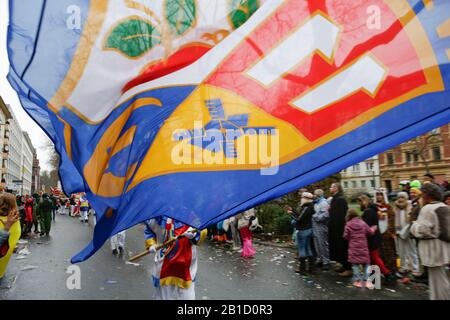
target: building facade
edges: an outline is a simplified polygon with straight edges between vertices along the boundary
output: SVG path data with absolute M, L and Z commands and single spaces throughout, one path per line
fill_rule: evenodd
M 27 133 L 22 131 L 17 119 L 14 114 L 9 105 L 0 100 L 0 109 L 3 109 L 0 113 L 0 143 L 2 147 L 1 153 L 2 173 L 2 179 L 5 189 L 11 192 L 21 194 L 31 194 L 31 190 L 33 166 L 33 156 L 35 151 L 30 138 Z
M 423 182 L 423 176 L 428 172 L 434 175 L 438 183 L 445 181 L 450 181 L 450 123 L 428 133 L 397 146 L 379 155 L 380 161 L 380 173 L 382 186 L 386 188 L 390 191 L 397 191 L 400 189 L 399 185 L 401 181 L 411 181 L 417 179 Z
M 31 195 L 32 187 L 32 182 L 33 160 L 33 155 L 35 154 L 35 150 L 27 132 L 23 131 L 22 134 L 22 141 L 21 164 L 22 168 L 21 172 L 22 188 L 22 194 L 27 195 L 25 194 Z
M 351 197 L 358 194 L 365 192 L 366 193 L 373 193 L 374 189 L 379 188 L 380 186 L 380 174 L 379 159 L 377 155 L 362 162 L 345 169 L 340 172 L 341 176 L 341 183 L 344 189 L 346 196 Z
M 0 95 L 0 150 L 1 178 L 1 182 L 0 184 L 2 189 L 6 188 L 7 167 L 9 154 L 9 122 L 12 117 L 8 107 L 6 105 Z

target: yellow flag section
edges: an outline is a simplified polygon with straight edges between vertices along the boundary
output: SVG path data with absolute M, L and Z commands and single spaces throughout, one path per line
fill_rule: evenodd
M 274 117 L 243 98 L 229 91 L 209 85 L 201 85 L 182 103 L 164 123 L 145 157 L 128 189 L 132 188 L 144 180 L 161 175 L 180 172 L 238 170 L 254 170 L 266 168 L 274 168 L 292 159 L 297 151 L 309 142 L 299 131 L 290 124 Z
M 17 222 L 13 224 L 9 231 L 10 233 L 9 240 L 8 238 L 9 244 L 9 249 L 7 253 L 4 257 L 0 258 L 0 278 L 2 278 L 3 277 L 5 273 L 11 256 L 16 245 L 18 240 L 19 240 L 21 235 L 21 230 L 20 223 L 18 220 Z M 5 216 L 0 216 L 0 228 L 4 229 L 3 221 L 6 221 L 7 217 Z

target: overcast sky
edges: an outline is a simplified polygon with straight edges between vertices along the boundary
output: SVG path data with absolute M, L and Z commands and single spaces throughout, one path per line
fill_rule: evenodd
M 49 156 L 44 147 L 46 143 L 49 139 L 40 127 L 28 115 L 21 106 L 16 93 L 11 87 L 6 78 L 8 72 L 9 66 L 6 47 L 6 38 L 8 19 L 8 1 L 2 0 L 0 2 L 0 93 L 5 103 L 10 105 L 22 129 L 28 132 L 33 144 L 37 151 L 38 157 L 40 161 L 41 170 L 48 170 L 49 166 L 48 162 Z

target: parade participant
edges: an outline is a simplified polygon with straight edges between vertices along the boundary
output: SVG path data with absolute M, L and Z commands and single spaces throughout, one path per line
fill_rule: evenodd
M 80 217 L 80 221 L 87 223 L 88 221 L 89 202 L 85 196 L 86 195 L 82 195 L 80 198 L 80 213 L 81 213 Z
M 396 269 L 396 263 L 397 259 L 395 237 L 396 239 L 395 220 L 395 215 L 391 206 L 388 201 L 387 193 L 386 189 L 375 190 L 375 199 L 376 203 L 379 222 L 378 226 L 382 237 L 381 246 L 381 255 L 382 259 L 385 263 L 386 267 L 394 273 Z
M 412 208 L 410 216 L 410 224 L 417 220 L 422 207 L 422 192 L 417 188 L 411 188 L 410 193 L 411 204 Z M 413 273 L 413 278 L 415 281 L 422 282 L 426 283 L 428 278 L 426 267 L 421 263 L 419 254 L 419 274 L 415 275 Z M 413 239 L 416 247 L 416 251 L 418 252 L 418 239 Z
M 24 208 L 25 214 L 26 231 L 26 236 L 28 236 L 31 231 L 33 224 L 33 200 L 31 197 L 27 196 L 25 202 Z
M 233 243 L 232 251 L 237 251 L 241 249 L 240 238 L 239 231 L 237 227 L 237 216 L 235 217 L 230 217 L 229 220 L 229 229 L 230 227 Z
M 441 188 L 432 183 L 428 183 L 423 185 L 421 189 L 422 193 L 423 208 L 421 210 L 417 220 L 412 224 L 410 232 L 419 240 L 419 252 L 422 264 L 427 267 L 428 271 L 430 295 L 430 300 L 450 300 L 450 282 L 445 270 L 446 265 L 450 263 L 450 208 L 442 202 L 443 196 Z
M 20 195 L 16 195 L 16 203 L 18 210 L 20 218 L 21 230 L 21 237 L 25 237 L 26 235 L 26 229 L 25 214 L 23 197 Z
M 70 211 L 69 216 L 74 216 L 76 202 L 75 201 L 75 194 L 72 194 L 69 199 L 70 205 Z
M 227 239 L 225 230 L 223 228 L 223 222 L 225 221 L 219 221 L 217 224 L 217 233 L 214 237 L 214 240 L 220 243 L 225 242 Z
M 44 235 L 49 236 L 50 231 L 51 227 L 52 215 L 51 211 L 52 209 L 52 202 L 49 198 L 48 194 L 44 193 L 41 198 L 39 203 L 38 212 L 40 219 L 40 223 L 41 231 L 40 235 L 42 236 Z
M 110 241 L 112 253 L 113 255 L 122 254 L 123 254 L 125 245 L 126 233 L 126 231 L 125 230 L 118 233 L 111 237 Z
M 370 227 L 365 223 L 354 209 L 349 209 L 346 218 L 347 222 L 345 226 L 343 237 L 348 241 L 348 261 L 352 264 L 353 274 L 353 285 L 356 287 L 362 287 L 373 288 L 373 285 L 370 281 L 366 282 L 369 275 L 368 270 L 370 262 L 370 258 L 367 237 L 374 234 L 377 226 Z M 361 269 L 363 270 L 361 274 Z
M 3 235 L 5 232 L 9 233 L 7 240 L 0 246 L 0 282 L 3 277 L 5 273 L 11 256 L 21 235 L 21 226 L 19 221 L 20 215 L 17 210 L 17 203 L 15 198 L 13 194 L 7 193 L 2 193 L 0 196 L 0 229 L 3 230 Z
M 402 277 L 412 269 L 413 275 L 417 276 L 421 275 L 416 243 L 410 236 L 409 230 L 411 225 L 410 222 L 410 217 L 412 209 L 412 205 L 408 200 L 408 194 L 404 192 L 399 192 L 397 195 L 397 199 L 394 204 L 395 221 L 395 225 L 397 237 L 398 251 L 400 258 L 400 263 L 399 276 Z
M 200 232 L 182 223 L 166 217 L 158 217 L 145 222 L 145 242 L 147 250 L 155 254 L 152 274 L 154 290 L 154 294 L 153 298 L 157 300 L 195 300 L 195 282 L 197 270 L 197 258 L 196 245 L 198 245 L 203 241 L 207 234 L 207 229 Z M 157 250 L 157 246 L 167 242 L 182 235 L 184 236 L 168 245 Z
M 252 231 L 254 231 L 258 225 L 258 221 L 255 215 L 254 208 L 252 208 L 243 213 L 241 217 L 238 221 L 238 228 L 241 237 L 243 249 L 240 255 L 245 258 L 248 257 L 253 257 L 256 252 L 253 246 L 253 235 Z
M 312 218 L 315 212 L 314 210 L 313 195 L 308 192 L 302 192 L 300 207 L 292 212 L 287 212 L 292 214 L 293 219 L 293 223 L 298 231 L 297 236 L 297 240 L 299 259 L 299 265 L 295 272 L 302 274 L 306 274 L 307 270 L 313 274 L 315 263 L 313 260 L 314 256 L 311 247 L 313 239 Z M 308 263 L 308 269 L 306 266 Z
M 363 221 L 367 223 L 371 227 L 376 227 L 375 233 L 368 237 L 368 245 L 371 259 L 371 263 L 379 266 L 382 273 L 388 281 L 392 281 L 395 279 L 395 275 L 386 267 L 384 262 L 380 256 L 380 250 L 382 243 L 382 237 L 379 228 L 379 219 L 377 211 L 377 207 L 370 199 L 367 195 L 364 194 L 358 197 L 358 202 L 360 203 L 361 211 L 363 211 L 362 217 Z
M 33 195 L 33 209 L 32 211 L 33 217 L 34 233 L 39 233 L 39 223 L 38 208 L 40 199 L 38 194 L 36 193 L 34 194 Z
M 333 183 L 330 188 L 330 191 L 333 196 L 330 205 L 329 216 L 330 214 L 329 223 L 329 247 L 330 259 L 339 263 L 341 265 L 334 271 L 340 272 L 340 276 L 347 277 L 352 276 L 351 264 L 347 261 L 348 247 L 348 242 L 343 237 L 348 207 L 347 201 L 345 199 L 342 186 L 338 183 Z
M 57 210 L 57 206 L 56 199 L 54 195 L 52 195 L 48 198 L 50 199 L 52 203 L 52 207 L 51 211 L 52 215 L 52 220 L 55 221 L 56 212 Z
M 66 212 L 70 217 L 71 215 L 71 206 L 70 201 L 68 198 L 65 202 L 65 206 Z
M 328 270 L 330 262 L 329 255 L 328 233 L 329 211 L 330 206 L 327 201 L 324 197 L 324 190 L 318 189 L 314 191 L 315 200 L 314 201 L 314 209 L 315 213 L 312 217 L 313 235 L 315 246 L 317 253 L 317 264 L 324 270 Z

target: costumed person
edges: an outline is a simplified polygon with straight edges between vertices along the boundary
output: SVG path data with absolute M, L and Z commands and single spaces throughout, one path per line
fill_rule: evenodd
M 21 195 L 17 195 L 16 198 L 16 203 L 18 210 L 20 218 L 21 230 L 21 237 L 26 237 L 26 230 L 25 213 L 25 209 L 24 211 L 25 205 L 24 207 L 25 204 Z
M 367 195 L 364 194 L 358 197 L 358 202 L 360 203 L 361 211 L 363 211 L 362 217 L 363 221 L 367 223 L 371 227 L 375 227 L 375 233 L 368 237 L 368 243 L 371 261 L 373 265 L 374 264 L 380 267 L 380 271 L 384 276 L 387 281 L 391 281 L 395 280 L 395 275 L 388 269 L 383 261 L 380 256 L 380 250 L 382 243 L 382 237 L 379 228 L 379 220 L 377 211 L 378 211 L 377 207 L 370 199 Z
M 80 213 L 81 213 L 80 217 L 80 221 L 83 222 L 87 223 L 89 219 L 88 217 L 89 207 L 89 203 L 85 195 L 82 195 L 80 198 Z
M 375 227 L 370 227 L 365 223 L 354 209 L 349 209 L 346 218 L 347 222 L 344 231 L 343 237 L 349 242 L 348 255 L 348 261 L 352 264 L 353 274 L 353 285 L 356 287 L 362 287 L 373 288 L 373 284 L 369 281 L 367 281 L 368 275 L 369 277 L 368 271 L 370 263 L 370 258 L 367 237 L 375 233 Z
M 225 221 L 221 221 L 217 223 L 217 233 L 214 237 L 214 240 L 220 243 L 227 241 L 226 232 L 223 228 L 223 222 Z
M 314 257 L 311 245 L 313 240 L 312 217 L 314 213 L 313 195 L 308 192 L 303 192 L 301 196 L 301 202 L 299 207 L 291 213 L 293 218 L 292 222 L 298 231 L 297 234 L 297 240 L 299 259 L 299 265 L 295 272 L 302 274 L 306 274 L 307 272 L 313 273 L 315 264 Z M 306 264 L 308 264 L 308 269 L 306 265 Z
M 397 237 L 398 252 L 400 259 L 400 267 L 398 271 L 399 277 L 403 278 L 411 269 L 414 276 L 419 276 L 421 275 L 417 248 L 415 240 L 410 237 L 410 226 L 411 228 L 410 218 L 412 206 L 408 199 L 408 194 L 405 192 L 399 192 L 397 195 L 397 199 L 394 204 L 395 221 L 395 225 Z
M 314 241 L 317 254 L 317 258 L 316 262 L 318 266 L 322 268 L 322 270 L 328 270 L 330 262 L 329 255 L 328 233 L 329 211 L 330 205 L 324 197 L 324 190 L 318 189 L 314 191 L 315 200 L 314 201 L 314 209 L 315 213 L 312 217 L 312 221 L 313 233 Z
M 396 242 L 395 215 L 391 206 L 389 203 L 386 189 L 382 188 L 375 191 L 375 199 L 376 203 L 379 222 L 378 226 L 382 237 L 381 248 L 381 256 L 387 268 L 395 275 L 397 257 L 396 250 Z
M 29 235 L 32 229 L 33 223 L 33 200 L 32 198 L 27 196 L 25 202 L 24 209 L 25 213 L 26 235 L 27 237 Z
M 414 187 L 410 189 L 410 201 L 412 207 L 410 217 L 410 224 L 417 220 L 422 207 L 421 201 L 422 197 L 422 193 L 420 189 Z M 421 263 L 419 254 L 419 273 L 417 276 L 413 274 L 413 280 L 417 282 L 427 283 L 428 279 L 427 268 Z M 413 239 L 416 247 L 418 253 L 418 239 Z
M 49 198 L 48 194 L 44 193 L 41 198 L 39 204 L 38 208 L 38 212 L 40 219 L 40 225 L 41 231 L 40 236 L 45 236 L 43 235 L 49 236 L 51 227 L 52 217 L 52 202 Z
M 195 282 L 197 271 L 197 252 L 196 246 L 200 244 L 207 235 L 207 230 L 198 231 L 182 223 L 167 217 L 158 217 L 145 222 L 145 243 L 147 250 L 155 254 L 152 275 L 154 290 L 153 298 L 156 300 L 195 300 Z M 159 249 L 156 247 L 182 235 L 184 236 Z
M 38 194 L 36 193 L 34 194 L 33 195 L 33 208 L 32 215 L 33 213 L 33 218 L 34 234 L 39 233 L 39 223 L 38 208 L 40 199 Z
M 0 229 L 3 236 L 1 237 L 4 239 L 0 245 L 0 281 L 2 280 L 6 272 L 7 266 L 9 262 L 11 256 L 17 243 L 21 236 L 20 215 L 17 210 L 17 204 L 15 196 L 9 193 L 2 193 L 0 196 Z
M 244 212 L 241 217 L 238 221 L 238 227 L 240 234 L 242 242 L 243 250 L 242 248 L 241 256 L 245 258 L 249 257 L 253 257 L 255 255 L 256 251 L 253 246 L 253 231 L 259 226 L 257 218 L 256 219 L 254 208 L 253 208 Z
M 126 231 L 125 230 L 116 234 L 110 238 L 110 241 L 112 253 L 114 255 L 120 254 L 122 255 L 124 251 L 126 235 Z
M 343 277 L 348 277 L 352 276 L 352 267 L 347 258 L 348 252 L 348 242 L 343 237 L 344 230 L 346 222 L 346 217 L 348 209 L 348 205 L 344 195 L 342 186 L 338 183 L 333 183 L 330 188 L 330 191 L 333 196 L 330 204 L 329 217 L 329 252 L 331 260 L 336 261 L 341 265 L 334 270 L 340 273 L 338 274 Z
M 410 232 L 414 236 L 419 239 L 419 254 L 423 265 L 427 267 L 428 271 L 430 298 L 432 300 L 450 300 L 450 282 L 445 268 L 450 262 L 450 208 L 442 202 L 443 196 L 442 188 L 432 183 L 428 183 L 423 185 L 421 189 L 423 206 L 417 220 L 412 224 Z
M 72 194 L 69 199 L 70 205 L 70 211 L 69 216 L 74 216 L 75 212 L 74 214 L 76 202 L 75 201 L 75 196 L 76 195 Z
M 228 222 L 229 228 L 231 231 L 231 232 L 233 243 L 232 251 L 237 251 L 241 249 L 240 237 L 238 228 L 237 227 L 237 216 L 234 217 L 230 217 Z
M 70 217 L 71 215 L 71 206 L 70 201 L 68 198 L 65 203 L 66 214 L 67 213 Z

